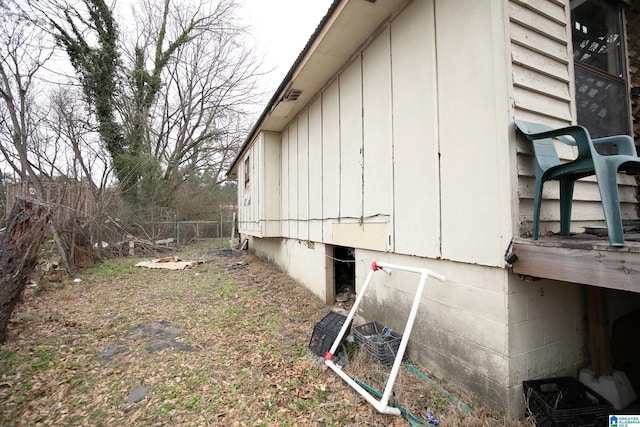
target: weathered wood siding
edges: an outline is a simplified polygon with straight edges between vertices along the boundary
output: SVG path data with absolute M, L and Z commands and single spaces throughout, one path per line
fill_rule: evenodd
M 576 113 L 574 100 L 572 48 L 571 43 L 570 6 L 568 0 L 510 0 L 509 5 L 509 22 L 513 91 L 513 102 L 516 118 L 544 122 L 552 126 L 564 126 L 575 122 Z M 530 143 L 519 134 L 517 139 L 519 214 L 520 233 L 526 236 L 532 228 L 535 164 Z M 588 178 L 576 183 L 572 216 L 572 231 L 582 231 L 582 227 L 601 224 L 604 219 L 597 183 L 594 178 Z M 541 233 L 559 231 L 559 189 L 556 181 L 545 184 L 541 214 Z M 636 219 L 635 178 L 619 175 L 620 196 L 623 219 Z M 573 150 L 559 144 L 559 155 L 564 158 L 573 158 Z

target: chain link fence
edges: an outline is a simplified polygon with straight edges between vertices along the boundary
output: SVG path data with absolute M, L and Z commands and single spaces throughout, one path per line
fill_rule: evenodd
M 176 241 L 178 245 L 184 245 L 194 240 L 200 239 L 223 238 L 231 239 L 235 225 L 233 219 L 228 220 L 212 221 L 201 220 L 193 221 L 164 221 L 142 224 L 146 234 L 156 241 L 173 239 L 172 243 Z

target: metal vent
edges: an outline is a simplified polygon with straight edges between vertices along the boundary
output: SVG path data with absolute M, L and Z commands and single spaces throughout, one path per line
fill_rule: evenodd
M 294 89 L 290 89 L 285 95 L 283 99 L 285 101 L 296 101 L 300 96 L 302 92 L 302 90 Z

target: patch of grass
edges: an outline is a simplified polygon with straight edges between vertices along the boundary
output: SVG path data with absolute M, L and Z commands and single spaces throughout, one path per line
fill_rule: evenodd
M 4 347 L 0 347 L 0 372 L 7 376 L 11 376 L 15 375 L 17 366 L 19 365 L 19 359 L 17 354 L 14 350 Z
M 58 358 L 58 354 L 43 346 L 38 346 L 32 349 L 31 369 L 34 371 L 38 371 L 47 369 L 51 363 L 57 358 Z
M 227 281 L 222 283 L 217 284 L 214 289 L 214 295 L 219 298 L 230 298 L 235 297 L 238 291 L 238 286 L 235 282 L 231 282 Z
M 130 272 L 132 268 L 131 258 L 115 258 L 113 259 L 106 259 L 100 264 L 93 266 L 88 269 L 87 277 L 92 279 L 93 281 L 101 279 L 110 278 Z
M 449 399 L 437 390 L 432 390 L 430 394 L 429 405 L 432 411 L 437 414 L 445 411 L 450 404 Z

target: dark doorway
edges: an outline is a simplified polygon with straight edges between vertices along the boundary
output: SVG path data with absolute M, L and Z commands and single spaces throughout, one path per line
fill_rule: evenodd
M 355 294 L 355 250 L 352 248 L 337 246 L 333 248 L 333 257 L 334 285 L 335 295 L 347 292 L 351 294 Z

